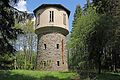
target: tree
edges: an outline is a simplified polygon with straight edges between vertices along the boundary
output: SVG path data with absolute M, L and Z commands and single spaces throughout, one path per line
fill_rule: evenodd
M 73 28 L 72 29 L 72 34 L 74 31 L 73 30 L 76 26 L 77 20 L 80 16 L 81 18 L 82 13 L 82 9 L 80 5 L 77 5 L 76 8 L 74 15 L 74 20 L 72 24 Z M 74 68 L 72 67 L 76 68 L 77 65 L 76 64 L 75 60 L 74 60 L 73 64 L 71 64 L 73 60 L 68 62 L 70 62 L 70 65 L 68 66 L 73 66 L 70 68 Z M 67 50 L 70 50 L 71 53 L 76 53 L 76 51 L 73 51 L 73 48 L 71 48 Z M 71 38 L 73 38 L 75 37 L 70 35 Z M 68 42 L 69 47 L 73 44 L 69 44 Z M 76 45 L 74 45 L 74 48 L 78 46 Z M 73 54 L 72 58 L 74 56 Z M 70 60 L 71 60 L 71 59 L 70 58 Z
M 16 40 L 18 35 L 20 34 L 24 34 L 23 33 L 21 29 L 16 29 L 14 26 L 15 22 L 15 18 L 14 18 L 15 16 L 18 20 L 18 22 L 23 21 L 26 16 L 28 16 L 27 18 L 34 15 L 28 14 L 27 14 L 24 12 L 19 11 L 11 6 L 11 4 L 14 4 L 18 2 L 20 0 L 1 0 L 0 3 L 0 26 L 1 24 L 0 29 L 0 55 L 3 56 L 6 54 L 10 55 L 13 54 L 13 56 L 15 51 L 16 51 L 12 43 L 12 42 Z M 1 62 L 3 62 L 2 60 Z M 4 62 L 6 62 L 5 60 Z M 1 67 L 1 63 L 0 65 Z
M 16 29 L 12 26 L 14 26 L 14 14 L 9 3 L 11 1 L 7 0 L 1 0 L 0 3 L 0 26 L 1 24 L 0 29 L 0 54 L 1 58 L 7 56 L 5 55 L 10 55 L 8 56 L 13 55 L 11 53 L 15 52 L 15 50 L 11 43 L 9 42 L 12 40 L 13 40 L 17 39 L 17 35 L 22 33 L 22 30 L 18 29 Z M 7 62 L 7 64 L 11 64 L 11 62 L 5 59 L 4 60 L 0 60 L 0 63 L 6 64 Z M 1 69 L 5 67 L 1 65 L 3 64 L 0 64 L 0 67 L 3 67 Z
M 109 29 L 109 33 L 113 33 L 112 34 L 111 38 L 110 37 L 108 42 L 107 40 L 106 47 L 109 48 L 110 47 L 112 51 L 110 52 L 112 53 L 111 56 L 112 54 L 111 59 L 111 63 L 108 65 L 111 65 L 109 66 L 114 65 L 114 70 L 116 73 L 116 67 L 117 63 L 115 62 L 120 61 L 116 59 L 116 57 L 119 52 L 118 48 L 119 44 L 118 46 L 119 42 L 119 28 L 120 24 L 119 23 L 120 17 L 119 13 L 120 15 L 120 6 L 119 5 L 120 1 L 118 0 L 112 1 L 114 0 L 103 0 L 105 1 L 101 0 L 99 1 L 97 0 L 93 0 L 94 5 L 96 6 L 100 4 L 102 6 L 98 7 L 96 8 L 98 8 L 97 11 L 98 12 L 101 14 L 103 14 L 109 17 L 108 18 L 107 20 L 109 20 L 111 24 L 109 26 L 113 28 Z M 110 54 L 109 50 L 108 52 L 105 53 Z M 107 34 L 110 36 L 111 34 Z
M 11 45 L 9 41 L 12 40 L 13 40 L 17 39 L 17 35 L 21 33 L 22 31 L 19 29 L 17 29 L 13 28 L 14 24 L 14 15 L 12 10 L 10 9 L 9 0 L 3 0 L 1 1 L 0 2 L 1 3 L 0 6 L 1 15 L 0 26 L 1 24 L 0 31 L 2 39 L 1 37 L 0 42 L 0 54 L 7 53 L 11 53 L 15 51 L 15 50 L 12 45 Z
M 75 28 L 72 29 L 72 33 L 71 33 L 69 38 L 68 47 L 70 50 L 70 66 L 75 66 L 76 69 L 89 69 L 90 67 L 89 61 L 88 58 L 89 58 L 88 47 L 87 40 L 89 36 L 88 36 L 90 32 L 94 29 L 95 25 L 95 21 L 100 18 L 99 17 L 99 16 L 96 12 L 96 11 L 95 7 L 88 7 L 87 10 L 83 10 L 81 13 L 83 14 L 79 15 L 80 16 L 76 21 L 76 22 L 73 27 Z
M 88 50 L 90 54 L 90 59 L 94 60 L 96 62 L 96 66 L 98 62 L 99 73 L 101 73 L 101 60 L 102 62 L 101 57 L 104 53 L 104 48 L 106 44 L 111 38 L 110 36 L 114 35 L 113 34 L 110 30 L 113 28 L 110 24 L 111 23 L 106 15 L 99 15 L 99 16 L 98 20 L 97 18 L 95 22 L 95 26 L 93 30 L 93 32 L 92 30 L 89 34 L 88 40 L 87 38 Z
M 101 63 L 105 61 L 104 60 L 103 57 L 105 53 L 105 49 L 108 42 L 114 38 L 112 37 L 110 37 L 114 35 L 115 31 L 114 32 L 115 26 L 113 26 L 113 23 L 110 17 L 106 14 L 102 14 L 98 12 L 98 11 L 101 6 L 99 5 L 95 7 L 91 5 L 90 7 L 85 7 L 83 11 L 82 10 L 82 15 L 76 20 L 72 30 L 72 33 L 70 34 L 68 46 L 71 51 L 70 57 L 71 63 L 69 64 L 74 65 L 79 67 L 76 68 L 81 69 L 85 69 L 83 68 L 90 69 L 98 69 L 99 71 L 99 73 L 101 73 L 101 69 L 102 65 Z M 94 65 L 91 65 L 92 64 Z
M 34 27 L 35 28 L 34 22 L 28 19 L 24 20 L 26 21 L 20 22 L 20 23 L 15 25 L 15 27 L 23 30 L 24 34 L 22 34 L 19 36 L 18 37 L 17 42 L 16 40 L 17 44 L 15 45 L 17 50 L 19 51 L 17 52 L 16 53 L 17 57 L 16 58 L 17 63 L 15 64 L 19 65 L 19 68 L 22 69 L 34 69 L 35 65 L 35 58 L 34 58 L 36 54 L 35 55 L 36 50 L 37 46 L 36 48 L 37 41 L 37 37 L 34 31 L 35 31 Z M 21 56 L 22 60 L 21 59 L 17 59 Z M 18 63 L 21 62 L 21 64 Z M 20 45 L 20 49 L 19 47 Z M 21 51 L 22 49 L 22 53 Z

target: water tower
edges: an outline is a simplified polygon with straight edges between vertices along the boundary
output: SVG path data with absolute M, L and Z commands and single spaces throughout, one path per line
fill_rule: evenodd
M 68 20 L 70 13 L 70 11 L 63 6 L 59 4 L 42 4 L 42 5 L 35 9 L 34 12 L 34 13 L 36 17 L 36 26 L 35 31 L 38 36 L 38 47 L 37 56 L 36 69 L 39 70 L 56 71 L 66 71 L 68 70 L 67 57 L 67 53 L 65 49 L 66 43 L 65 45 L 66 41 L 66 35 L 69 33 Z

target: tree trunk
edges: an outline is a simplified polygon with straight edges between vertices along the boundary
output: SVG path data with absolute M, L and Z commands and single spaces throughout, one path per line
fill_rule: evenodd
M 116 51 L 114 54 L 114 61 L 113 65 L 114 63 L 113 68 L 114 72 L 118 72 L 117 71 L 116 63 L 117 65 L 116 61 L 117 63 L 116 56 Z
M 99 53 L 98 59 L 99 71 L 98 73 L 101 74 L 101 53 Z
M 24 63 L 24 69 L 26 69 L 26 58 L 27 50 L 26 41 L 23 41 L 24 45 L 24 55 L 25 53 L 24 57 L 25 61 L 24 60 L 25 65 Z
M 15 53 L 15 56 L 14 67 L 16 71 L 16 55 Z
M 31 47 L 31 50 L 30 61 L 31 66 L 33 63 L 32 64 L 32 59 L 33 55 L 32 57 L 33 51 L 33 36 L 32 38 L 33 35 L 31 33 L 31 39 L 30 37 L 31 41 L 30 43 Z M 33 67 L 32 65 L 31 68 Z

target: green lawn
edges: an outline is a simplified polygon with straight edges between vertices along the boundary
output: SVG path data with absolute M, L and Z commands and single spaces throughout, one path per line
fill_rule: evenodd
M 70 77 L 77 75 L 75 73 L 61 72 L 57 72 L 43 71 L 38 71 L 24 70 L 1 70 L 0 73 L 0 80 L 70 80 Z
M 75 73 L 67 72 L 57 72 L 43 71 L 39 71 L 25 70 L 0 70 L 0 80 L 120 80 L 120 73 L 115 73 L 117 74 L 113 73 L 103 73 L 99 75 L 97 74 L 93 74 L 89 77 L 87 76 L 86 78 L 86 74 L 83 73 L 79 75 Z

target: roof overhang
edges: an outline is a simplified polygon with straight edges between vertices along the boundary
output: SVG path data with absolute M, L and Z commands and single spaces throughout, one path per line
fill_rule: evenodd
M 40 34 L 45 33 L 56 32 L 61 33 L 66 36 L 67 34 L 68 36 L 69 32 L 67 29 L 61 27 L 55 26 L 44 26 L 46 27 L 37 28 L 35 31 L 35 33 L 39 35 Z
M 37 8 L 32 12 L 36 13 L 39 9 L 42 9 L 48 7 L 57 7 L 63 9 L 67 12 L 68 16 L 70 15 L 70 11 L 66 8 L 60 4 L 43 4 Z

